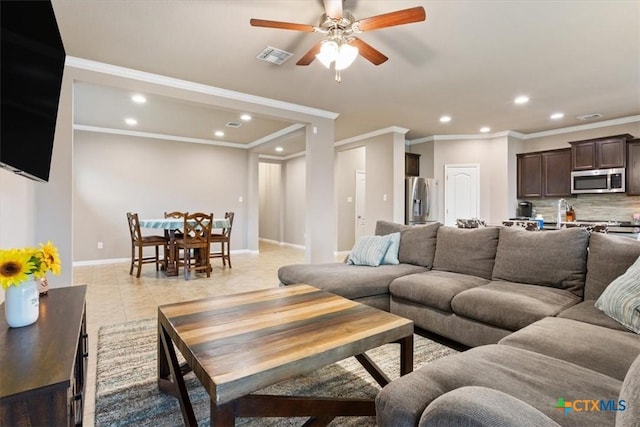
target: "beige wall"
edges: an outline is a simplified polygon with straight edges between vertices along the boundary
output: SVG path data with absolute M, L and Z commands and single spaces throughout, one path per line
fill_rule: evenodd
M 508 203 L 509 185 L 508 157 L 509 153 L 507 136 L 486 139 L 480 138 L 456 140 L 436 140 L 434 144 L 434 176 L 440 184 L 440 190 L 438 196 L 439 218 L 444 219 L 444 198 L 446 190 L 446 183 L 444 177 L 444 165 L 467 164 L 478 164 L 480 168 L 479 180 L 480 184 L 480 218 L 490 223 L 498 222 L 510 215 Z
M 347 150 L 336 152 L 336 198 L 337 216 L 338 236 L 337 251 L 346 251 L 351 249 L 355 242 L 355 208 L 356 196 L 355 175 L 357 170 L 365 171 L 366 167 L 365 163 L 366 159 L 366 147 L 362 146 Z
M 282 167 L 280 163 L 274 163 L 260 162 L 259 167 L 259 198 L 260 202 L 259 213 L 259 238 L 280 242 L 282 241 L 281 213 L 282 211 L 282 189 L 283 183 L 281 178 L 282 174 Z
M 235 211 L 235 224 L 244 224 L 244 203 L 239 202 L 239 197 L 246 199 L 247 154 L 246 150 L 180 142 L 79 131 L 74 132 L 74 180 L 73 184 L 74 240 L 74 261 L 82 261 L 125 258 L 130 257 L 130 241 L 126 219 L 126 212 L 137 212 L 141 218 L 160 218 L 167 211 L 180 211 L 214 213 L 214 217 L 223 217 L 226 211 Z M 231 242 L 231 250 L 246 248 L 244 227 L 234 227 Z M 158 230 L 143 230 L 143 234 L 158 234 Z M 97 249 L 97 242 L 103 242 L 103 249 Z
M 305 175 L 306 164 L 304 155 L 289 160 L 283 163 L 284 197 L 284 201 L 285 209 L 283 214 L 284 220 L 284 231 L 283 236 L 284 242 L 295 245 L 301 246 L 305 246 L 305 235 L 306 231 L 305 216 Z

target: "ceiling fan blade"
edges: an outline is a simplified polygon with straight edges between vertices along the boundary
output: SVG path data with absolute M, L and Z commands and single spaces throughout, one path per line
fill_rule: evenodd
M 343 14 L 343 0 L 323 0 L 324 5 L 326 14 L 329 18 L 338 19 L 342 18 Z
M 426 12 L 422 6 L 396 11 L 363 19 L 358 21 L 358 28 L 362 31 L 368 31 L 415 22 L 424 21 L 426 18 Z
M 350 43 L 359 49 L 359 54 L 376 66 L 381 64 L 387 61 L 389 57 L 387 57 L 379 51 L 367 43 L 358 38 L 354 38 Z
M 271 28 L 292 30 L 296 31 L 309 32 L 314 32 L 314 26 L 305 24 L 300 24 L 285 22 L 267 20 L 257 19 L 250 19 L 250 24 L 251 26 Z
M 318 54 L 319 53 L 322 42 L 323 41 L 320 41 L 313 46 L 296 64 L 296 65 L 305 66 L 310 64 L 315 58 L 317 53 Z

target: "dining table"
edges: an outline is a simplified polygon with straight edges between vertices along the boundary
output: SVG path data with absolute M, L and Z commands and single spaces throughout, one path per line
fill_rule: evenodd
M 176 231 L 182 229 L 184 226 L 184 219 L 178 218 L 149 218 L 147 219 L 140 219 L 139 222 L 141 228 L 155 229 L 162 229 L 166 231 L 169 239 L 169 257 L 165 267 L 165 275 L 170 276 L 178 276 L 177 257 L 175 246 L 175 241 Z M 231 227 L 228 218 L 214 218 L 212 222 L 212 229 L 222 229 Z

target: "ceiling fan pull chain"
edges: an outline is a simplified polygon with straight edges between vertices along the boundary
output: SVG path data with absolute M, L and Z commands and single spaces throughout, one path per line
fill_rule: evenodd
M 335 73 L 335 80 L 337 83 L 341 83 L 341 77 L 340 70 L 336 70 Z

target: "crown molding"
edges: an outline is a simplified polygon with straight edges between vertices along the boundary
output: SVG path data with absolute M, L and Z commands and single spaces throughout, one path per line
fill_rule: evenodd
M 640 122 L 640 115 L 626 117 L 593 123 L 562 128 L 526 134 L 511 130 L 489 134 L 472 134 L 450 135 L 435 135 L 406 141 L 406 145 L 413 145 L 423 143 L 436 141 L 480 139 L 485 140 L 505 136 L 518 138 L 524 140 L 569 133 L 631 123 Z
M 625 124 L 637 122 L 640 122 L 640 115 L 635 115 L 621 118 L 608 120 L 592 123 L 545 131 L 527 134 L 524 135 L 524 139 L 531 139 L 562 134 L 594 129 L 605 127 Z
M 282 129 L 260 138 L 248 144 L 247 148 L 253 148 L 260 145 L 278 138 L 289 134 L 298 130 L 305 127 L 305 124 L 297 123 Z
M 242 149 L 246 149 L 250 148 L 246 144 L 242 144 L 222 141 L 217 141 L 205 139 L 180 136 L 137 131 L 117 129 L 92 126 L 73 124 L 73 130 L 85 131 L 89 132 L 110 134 L 155 139 L 184 142 L 226 147 Z
M 348 144 L 377 136 L 395 132 L 405 134 L 411 129 L 394 126 L 389 127 L 377 130 L 360 135 L 334 142 L 334 147 Z
M 323 110 L 301 105 L 253 95 L 179 79 L 142 71 L 71 56 L 67 56 L 65 60 L 65 66 L 141 81 L 184 90 L 216 96 L 222 98 L 286 110 L 323 118 L 336 119 L 339 115 L 339 113 Z

